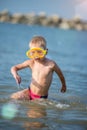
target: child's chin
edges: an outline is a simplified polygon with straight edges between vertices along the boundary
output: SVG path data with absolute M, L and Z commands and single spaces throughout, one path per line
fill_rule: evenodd
M 33 60 L 38 61 L 42 61 L 44 59 L 42 58 L 36 58 Z

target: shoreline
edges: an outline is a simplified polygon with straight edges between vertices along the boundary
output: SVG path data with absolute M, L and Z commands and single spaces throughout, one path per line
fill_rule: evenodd
M 57 15 L 48 16 L 44 13 L 39 13 L 41 14 L 37 15 L 33 13 L 28 13 L 24 14 L 18 13 L 11 14 L 9 11 L 5 10 L 4 10 L 0 12 L 0 22 L 7 22 L 15 24 L 16 23 L 30 25 L 37 25 L 46 26 L 59 28 L 66 29 L 73 29 L 81 31 L 82 30 L 86 30 L 87 32 L 87 21 L 82 21 L 79 17 L 75 17 L 71 19 L 68 19 L 62 18 Z

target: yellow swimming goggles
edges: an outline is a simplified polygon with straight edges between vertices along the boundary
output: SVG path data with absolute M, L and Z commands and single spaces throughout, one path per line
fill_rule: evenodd
M 33 48 L 29 50 L 26 52 L 26 55 L 30 58 L 43 58 L 46 54 L 47 52 L 48 51 L 41 48 Z

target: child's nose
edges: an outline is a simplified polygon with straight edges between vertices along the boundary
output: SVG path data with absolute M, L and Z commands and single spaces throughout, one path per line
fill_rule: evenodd
M 38 58 L 39 56 L 38 52 L 35 52 L 35 58 Z

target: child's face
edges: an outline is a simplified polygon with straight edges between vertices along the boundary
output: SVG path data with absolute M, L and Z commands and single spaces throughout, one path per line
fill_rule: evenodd
M 40 60 L 44 59 L 47 52 L 47 50 L 44 50 L 44 48 L 40 46 L 36 45 L 32 45 L 30 48 L 30 49 L 27 53 L 27 55 L 28 57 L 33 59 L 36 60 Z

